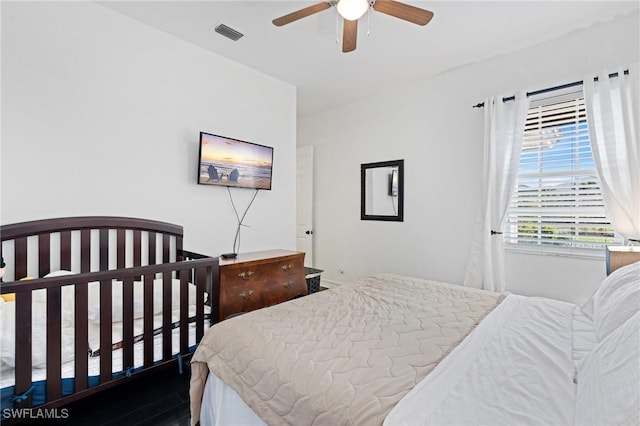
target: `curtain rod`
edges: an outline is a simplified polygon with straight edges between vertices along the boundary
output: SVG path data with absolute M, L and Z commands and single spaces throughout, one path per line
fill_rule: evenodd
M 563 89 L 581 85 L 583 84 L 583 80 L 561 85 L 539 90 L 525 93 L 527 97 L 542 94 L 549 92 Z M 505 97 L 502 98 L 503 102 L 515 100 L 515 96 Z M 484 107 L 484 101 L 473 106 L 473 108 L 479 108 Z M 619 73 L 615 72 L 615 73 L 608 74 L 609 78 L 617 77 Z M 629 74 L 629 69 L 623 71 L 624 76 Z M 594 81 L 598 81 L 598 77 L 594 77 Z

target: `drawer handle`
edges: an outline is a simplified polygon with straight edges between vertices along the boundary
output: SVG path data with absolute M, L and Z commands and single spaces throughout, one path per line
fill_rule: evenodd
M 286 264 L 281 266 L 281 269 L 286 272 L 287 271 L 291 269 L 293 267 L 292 264 Z
M 288 281 L 282 284 L 283 286 L 284 287 L 288 289 L 290 287 L 295 284 L 294 281 Z
M 254 290 L 252 289 L 251 289 L 247 292 L 244 291 L 239 294 L 240 297 L 246 300 L 254 294 Z
M 238 276 L 245 280 L 249 279 L 254 273 L 253 271 L 248 271 L 244 272 L 244 271 L 240 273 L 239 272 Z

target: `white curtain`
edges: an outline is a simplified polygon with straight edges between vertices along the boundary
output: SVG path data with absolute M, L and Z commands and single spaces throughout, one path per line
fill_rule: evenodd
M 600 179 L 605 207 L 615 230 L 625 238 L 640 241 L 640 134 L 640 110 L 639 106 L 640 98 L 639 68 L 637 63 L 628 68 L 617 69 L 618 77 L 609 77 L 609 73 L 604 72 L 598 75 L 598 81 L 594 81 L 593 75 L 585 78 L 583 82 L 590 140 L 598 174 Z M 628 75 L 623 74 L 628 69 Z
M 502 230 L 506 212 L 514 187 L 517 174 L 525 122 L 530 103 L 524 92 L 516 95 L 515 101 L 503 101 L 501 97 L 484 99 L 484 117 L 483 192 L 481 210 L 478 215 L 469 263 L 466 273 L 464 285 L 499 292 L 505 292 L 504 252 Z

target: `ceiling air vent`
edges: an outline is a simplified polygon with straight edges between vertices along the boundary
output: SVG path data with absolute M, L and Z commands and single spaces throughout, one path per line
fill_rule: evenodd
M 223 24 L 220 24 L 215 27 L 215 32 L 216 32 L 234 41 L 236 41 L 242 37 L 243 37 L 243 34 Z

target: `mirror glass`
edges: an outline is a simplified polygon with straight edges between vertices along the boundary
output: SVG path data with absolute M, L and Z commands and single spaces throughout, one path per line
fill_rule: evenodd
M 404 160 L 389 161 L 361 164 L 361 220 L 368 220 L 403 221 L 403 166 Z

